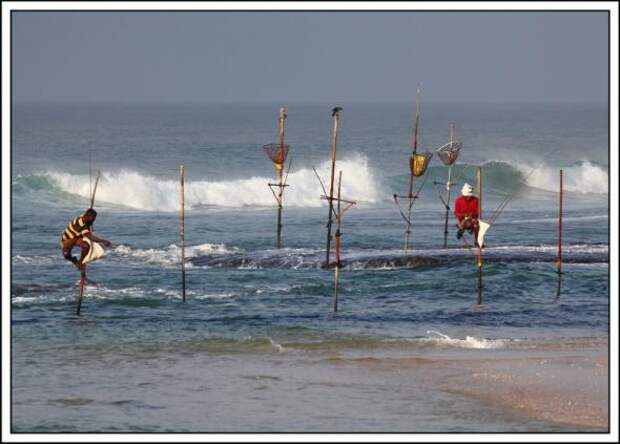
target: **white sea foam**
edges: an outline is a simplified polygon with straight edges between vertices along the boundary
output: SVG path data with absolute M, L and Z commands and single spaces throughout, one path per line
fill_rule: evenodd
M 123 170 L 119 171 L 103 171 L 97 190 L 97 202 L 119 205 L 145 211 L 177 211 L 179 204 L 179 184 L 177 180 L 158 178 L 133 171 Z M 187 181 L 185 187 L 185 196 L 187 208 L 206 205 L 229 207 L 258 206 L 274 206 L 274 198 L 267 185 L 273 178 L 256 176 L 248 178 L 220 182 L 206 181 Z M 347 196 L 354 196 L 358 201 L 374 203 L 377 199 L 376 186 L 374 176 L 366 158 L 359 156 L 338 161 L 337 169 L 343 171 L 342 195 Z M 318 182 L 311 168 L 304 168 L 290 173 L 288 180 L 290 186 L 286 192 L 286 202 L 288 206 L 303 207 L 318 207 L 325 203 L 319 199 Z M 50 172 L 46 174 L 53 179 L 63 191 L 88 198 L 90 194 L 90 183 L 89 176 L 57 172 Z M 325 179 L 329 177 L 330 163 L 326 161 L 318 166 L 317 171 Z
M 441 345 L 452 347 L 470 349 L 494 349 L 506 347 L 506 340 L 500 339 L 493 339 L 477 338 L 470 336 L 466 336 L 465 339 L 452 338 L 437 331 L 430 330 L 426 333 L 432 336 L 425 340 L 435 342 Z
M 218 299 L 226 299 L 233 298 L 238 295 L 236 293 L 228 292 L 224 292 L 220 293 L 214 293 L 200 294 L 193 297 L 193 299 L 199 300 Z
M 61 302 L 74 301 L 75 297 L 52 295 L 41 295 L 37 296 L 15 296 L 11 297 L 11 305 L 32 304 L 43 304 L 55 302 Z
M 119 245 L 113 248 L 112 252 L 116 255 L 129 259 L 150 264 L 161 265 L 174 265 L 179 263 L 180 259 L 180 247 L 175 244 L 172 244 L 164 248 L 150 248 L 144 249 L 134 248 L 124 245 Z M 206 254 L 224 254 L 240 251 L 234 248 L 229 249 L 223 244 L 217 244 L 205 243 L 186 247 L 186 258 L 189 258 Z
M 554 253 L 557 249 L 557 245 L 549 244 L 543 244 L 539 245 L 532 245 L 528 246 L 514 245 L 509 245 L 489 247 L 484 248 L 487 251 L 502 251 L 519 253 L 517 252 L 547 252 Z M 564 253 L 573 253 L 606 254 L 609 249 L 608 245 L 600 244 L 574 244 L 570 245 L 563 245 L 562 250 L 563 248 Z
M 13 263 L 25 264 L 30 265 L 36 265 L 51 264 L 58 261 L 61 257 L 60 253 L 58 256 L 43 256 L 39 255 L 27 256 L 18 255 L 12 256 Z
M 569 167 L 564 167 L 564 177 L 563 184 L 564 190 L 571 192 L 585 193 L 604 194 L 608 194 L 608 174 L 603 167 L 595 165 L 588 161 L 584 161 L 580 163 Z M 553 167 L 545 165 L 538 167 L 532 172 L 532 166 L 520 163 L 515 165 L 524 175 L 528 176 L 527 183 L 529 186 L 547 191 L 557 192 L 559 188 L 559 178 L 558 167 Z
M 272 338 L 268 337 L 267 338 L 269 341 L 274 350 L 278 352 L 278 353 L 282 353 L 288 351 L 288 349 L 284 347 L 280 344 L 274 341 Z

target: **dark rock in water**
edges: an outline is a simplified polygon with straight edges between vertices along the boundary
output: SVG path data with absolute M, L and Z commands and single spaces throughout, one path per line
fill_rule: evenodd
M 406 257 L 381 258 L 371 258 L 367 260 L 362 264 L 362 268 L 372 269 L 377 268 L 410 268 L 428 265 L 439 265 L 440 260 L 430 257 Z M 355 261 L 350 264 L 355 267 L 357 265 Z
M 279 269 L 326 269 L 322 251 L 302 252 L 256 251 L 258 252 L 239 252 L 228 254 L 208 254 L 187 259 L 195 266 L 217 268 Z M 469 261 L 473 263 L 475 256 L 475 250 L 468 249 L 434 250 L 419 250 L 412 255 L 406 257 L 402 254 L 376 254 L 361 255 L 357 252 L 354 257 L 345 257 L 341 259 L 341 268 L 349 270 L 379 269 L 388 268 L 409 268 L 442 266 Z M 504 263 L 555 262 L 557 258 L 554 250 L 539 251 L 526 247 L 522 249 L 484 249 L 485 263 Z M 563 259 L 563 263 L 604 263 L 608 262 L 607 254 L 599 252 L 577 251 L 565 252 Z M 332 260 L 329 269 L 333 269 L 335 264 Z

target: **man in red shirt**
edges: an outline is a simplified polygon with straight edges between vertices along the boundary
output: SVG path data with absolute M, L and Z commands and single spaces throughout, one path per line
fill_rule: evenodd
M 478 217 L 479 217 L 478 206 L 478 198 L 472 195 L 473 193 L 473 187 L 465 182 L 462 189 L 462 196 L 461 196 L 455 200 L 455 208 L 454 213 L 458 221 L 457 228 L 458 226 L 457 238 L 460 239 L 466 229 L 469 233 L 473 233 L 477 243 L 478 232 L 479 228 Z

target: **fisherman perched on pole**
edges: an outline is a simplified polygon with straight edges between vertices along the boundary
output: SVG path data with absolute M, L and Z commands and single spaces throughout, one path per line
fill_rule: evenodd
M 461 239 L 465 231 L 473 234 L 477 244 L 479 225 L 478 197 L 473 196 L 473 188 L 470 184 L 465 183 L 462 188 L 462 196 L 456 199 L 454 213 L 458 221 L 457 228 L 457 239 Z
M 84 259 L 89 254 L 92 242 L 100 243 L 106 246 L 111 246 L 110 241 L 97 237 L 92 232 L 92 226 L 96 219 L 97 213 L 93 208 L 89 208 L 84 214 L 73 219 L 66 228 L 61 237 L 61 248 L 63 256 L 66 260 L 71 261 L 80 270 Z M 75 245 L 81 247 L 81 255 L 79 260 L 70 254 Z

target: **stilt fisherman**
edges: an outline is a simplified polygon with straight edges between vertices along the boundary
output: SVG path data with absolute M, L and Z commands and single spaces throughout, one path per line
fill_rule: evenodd
M 473 196 L 473 187 L 466 182 L 461 189 L 462 196 L 461 196 L 455 200 L 455 208 L 454 213 L 458 221 L 457 228 L 457 239 L 460 239 L 465 231 L 473 234 L 477 244 L 478 233 L 479 227 L 478 200 L 477 196 Z
M 81 265 L 84 258 L 88 255 L 90 248 L 89 242 L 84 239 L 87 238 L 92 242 L 102 243 L 105 246 L 111 246 L 110 241 L 96 237 L 92 232 L 91 228 L 96 218 L 97 213 L 93 208 L 89 208 L 84 214 L 75 218 L 66 228 L 61 237 L 61 246 L 63 257 L 67 260 L 71 261 L 78 269 L 81 269 Z M 81 247 L 81 255 L 79 260 L 70 254 L 75 245 Z

